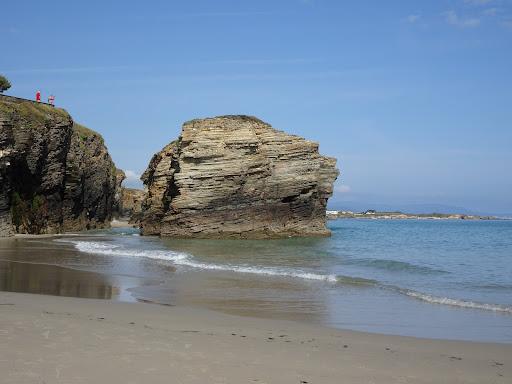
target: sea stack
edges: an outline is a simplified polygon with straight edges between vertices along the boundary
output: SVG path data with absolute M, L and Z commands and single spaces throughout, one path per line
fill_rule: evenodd
M 336 167 L 336 159 L 319 155 L 317 143 L 275 129 L 270 125 L 254 117 L 237 115 L 193 120 L 185 123 L 179 138 L 166 146 L 153 157 L 142 178 L 147 191 L 142 210 L 141 229 L 143 235 L 157 235 L 182 238 L 277 238 L 290 237 L 329 236 L 330 232 L 326 226 L 326 204 L 333 191 L 333 184 L 339 173 Z
M 0 95 L 0 236 L 7 236 L 16 233 L 43 234 L 109 227 L 112 216 L 112 209 L 115 197 L 120 181 L 116 180 L 116 168 L 104 144 L 103 138 L 96 132 L 74 123 L 70 115 L 64 110 L 40 103 Z

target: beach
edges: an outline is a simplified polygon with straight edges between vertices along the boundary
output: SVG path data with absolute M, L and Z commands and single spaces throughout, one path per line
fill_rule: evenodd
M 3 383 L 206 383 L 509 383 L 512 379 L 512 320 L 509 291 L 509 243 L 496 243 L 492 236 L 504 238 L 511 229 L 509 222 L 362 221 L 349 219 L 330 222 L 333 237 L 326 239 L 294 239 L 270 241 L 212 241 L 167 239 L 139 236 L 137 229 L 120 225 L 112 229 L 52 236 L 21 236 L 0 240 L 0 367 Z M 475 281 L 474 272 L 482 268 L 478 262 L 483 254 L 486 268 Z
M 288 321 L 239 317 L 201 309 L 178 306 L 166 306 L 144 303 L 125 303 L 100 300 L 0 292 L 0 368 L 3 383 L 193 383 L 454 383 L 509 383 L 512 378 L 512 345 L 508 344 L 434 340 L 346 331 Z

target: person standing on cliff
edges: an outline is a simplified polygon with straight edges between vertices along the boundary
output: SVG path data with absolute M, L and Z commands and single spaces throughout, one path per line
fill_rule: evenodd
M 41 93 L 39 89 L 36 93 L 36 102 L 39 102 L 37 103 L 41 102 Z
M 54 106 L 55 95 L 54 97 L 54 95 L 50 95 L 48 98 L 48 104 L 51 104 L 49 105 Z

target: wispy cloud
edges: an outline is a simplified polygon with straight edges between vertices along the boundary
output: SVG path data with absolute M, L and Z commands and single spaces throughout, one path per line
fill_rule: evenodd
M 346 185 L 340 185 L 335 187 L 335 192 L 343 194 L 350 193 L 351 191 L 351 190 L 350 186 Z
M 129 169 L 127 169 L 124 173 L 126 176 L 126 181 L 132 182 L 135 181 L 139 181 L 140 179 L 140 174 L 139 174 L 136 172 Z
M 488 8 L 490 9 L 486 9 L 481 13 L 486 16 L 496 16 L 498 12 L 498 9 L 496 8 Z
M 481 6 L 486 5 L 494 1 L 495 0 L 465 0 L 463 1 L 467 4 L 478 6 Z
M 413 24 L 414 23 L 416 23 L 421 17 L 420 15 L 416 14 L 410 14 L 405 18 L 405 22 L 406 21 Z
M 131 170 L 125 170 L 126 179 L 125 180 L 126 184 L 130 185 L 139 184 L 141 183 L 140 179 L 141 175 Z
M 49 68 L 35 68 L 13 69 L 1 69 L 1 72 L 13 74 L 31 74 L 54 73 L 91 73 L 108 72 L 128 70 L 133 70 L 136 68 L 129 66 L 100 66 L 96 67 L 71 67 Z
M 178 13 L 171 16 L 177 18 L 218 18 L 227 17 L 225 18 L 234 17 L 247 17 L 256 16 L 271 15 L 275 15 L 275 12 L 259 11 L 227 11 L 223 12 L 200 12 L 182 13 Z
M 512 30 L 512 18 L 510 18 L 502 20 L 500 24 L 504 27 L 509 28 L 511 28 Z
M 459 17 L 455 11 L 448 11 L 443 14 L 445 17 L 446 22 L 451 25 L 461 28 L 473 28 L 478 27 L 481 23 L 480 19 L 476 18 L 463 18 Z
M 262 65 L 285 64 L 306 64 L 323 62 L 323 59 L 305 58 L 276 59 L 263 59 L 253 58 L 251 59 L 232 59 L 220 60 L 208 61 L 209 64 L 230 64 L 253 65 Z

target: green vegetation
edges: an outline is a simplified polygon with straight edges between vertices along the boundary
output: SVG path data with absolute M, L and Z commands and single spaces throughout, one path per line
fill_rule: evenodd
M 98 133 L 82 125 L 75 122 L 73 127 L 74 129 L 82 140 L 82 141 L 86 141 L 89 137 L 98 137 L 103 144 L 104 140 L 102 136 Z
M 7 90 L 11 87 L 11 85 L 8 79 L 2 75 L 0 75 L 0 93 L 2 93 Z
M 0 113 L 5 114 L 15 121 L 22 121 L 24 125 L 35 128 L 44 125 L 51 120 L 71 119 L 69 115 L 65 110 L 38 103 L 28 101 L 24 102 L 20 102 L 5 100 L 0 100 Z
M 26 200 L 22 199 L 18 192 L 14 192 L 11 197 L 11 210 L 12 224 L 16 227 L 16 231 L 19 231 L 21 227 L 31 233 L 40 233 L 41 229 L 44 227 L 45 219 L 47 212 L 46 202 L 43 196 L 37 195 L 33 195 L 32 198 Z

